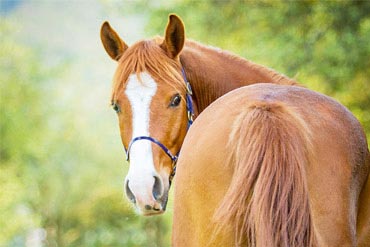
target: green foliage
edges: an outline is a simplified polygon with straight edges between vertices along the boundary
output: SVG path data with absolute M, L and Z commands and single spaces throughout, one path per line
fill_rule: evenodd
M 97 134 L 100 123 L 96 121 L 89 127 L 86 122 L 90 119 L 71 106 L 82 104 L 79 94 L 78 101 L 63 102 L 63 89 L 68 87 L 67 73 L 70 69 L 70 64 L 58 64 L 55 68 L 43 62 L 41 50 L 22 43 L 11 31 L 19 28 L 15 25 L 5 20 L 0 23 L 0 30 L 3 37 L 0 41 L 0 90 L 1 94 L 0 101 L 1 122 L 0 137 L 1 142 L 0 151 L 0 189 L 0 246 L 31 246 L 31 242 L 45 246 L 167 246 L 169 241 L 168 216 L 145 218 L 138 216 L 123 198 L 121 184 L 124 174 L 121 166 L 116 165 L 123 161 L 114 159 L 108 145 L 104 145 Z M 78 94 L 75 82 L 72 88 Z M 57 86 L 60 79 L 62 87 Z M 117 133 L 116 140 L 120 141 Z
M 37 147 L 41 137 L 42 121 L 41 117 L 43 109 L 42 104 L 39 99 L 39 93 L 34 84 L 38 84 L 41 77 L 40 67 L 31 62 L 34 58 L 34 54 L 28 49 L 16 43 L 7 35 L 2 35 L 0 54 L 0 66 L 2 69 L 0 76 L 0 90 L 1 94 L 0 101 L 0 138 L 1 142 L 0 149 L 1 171 L 0 180 L 2 191 L 0 198 L 0 222 L 2 222 L 2 233 L 0 236 L 0 243 L 4 243 L 7 237 L 19 232 L 24 232 L 31 225 L 38 224 L 39 218 L 34 215 L 28 215 L 29 209 L 26 205 L 30 199 L 30 195 L 23 190 L 28 184 L 27 178 L 31 176 L 36 163 L 40 158 L 41 154 Z M 9 24 L 4 22 L 0 26 L 0 30 L 2 34 L 6 33 L 12 28 Z M 26 162 L 28 166 L 21 167 Z M 30 73 L 34 76 L 29 77 Z

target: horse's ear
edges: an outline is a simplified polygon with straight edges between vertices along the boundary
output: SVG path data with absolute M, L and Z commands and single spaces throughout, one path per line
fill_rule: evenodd
M 180 18 L 176 15 L 172 14 L 169 16 L 169 20 L 166 29 L 165 34 L 165 38 L 161 46 L 167 53 L 169 57 L 174 58 L 178 56 L 182 49 L 184 45 L 185 39 L 185 30 L 184 25 Z
M 121 56 L 122 56 L 124 52 L 128 47 L 126 44 L 119 36 L 111 27 L 109 23 L 107 21 L 102 24 L 102 25 L 100 33 L 101 40 L 106 51 L 111 58 L 117 61 L 118 61 Z

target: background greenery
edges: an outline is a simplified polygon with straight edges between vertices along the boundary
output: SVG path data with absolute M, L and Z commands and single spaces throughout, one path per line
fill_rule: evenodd
M 130 45 L 137 39 L 146 38 L 163 33 L 169 13 L 177 13 L 185 21 L 187 37 L 231 51 L 251 60 L 268 66 L 296 79 L 308 87 L 332 96 L 350 109 L 363 125 L 368 137 L 370 136 L 370 1 L 295 1 L 287 3 L 283 1 L 180 1 L 75 1 L 0 1 L 0 45 L 0 162 L 0 246 L 170 246 L 172 201 L 165 216 L 144 218 L 136 215 L 122 195 L 122 182 L 126 173 L 115 114 L 109 108 L 110 83 L 116 64 L 108 58 L 100 44 L 99 29 L 103 20 L 108 19 Z

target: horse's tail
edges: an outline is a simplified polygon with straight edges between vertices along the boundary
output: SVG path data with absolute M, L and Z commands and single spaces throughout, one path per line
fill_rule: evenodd
M 228 190 L 223 200 L 215 213 L 214 218 L 218 225 L 218 229 L 229 229 L 235 233 L 236 245 L 261 246 L 265 247 L 272 246 L 314 246 L 313 226 L 311 219 L 305 175 L 305 169 L 308 163 L 308 156 L 310 152 L 310 131 L 299 115 L 286 106 L 277 103 L 259 102 L 252 105 L 238 117 L 234 124 L 228 145 L 232 152 L 226 165 L 234 165 L 234 174 Z

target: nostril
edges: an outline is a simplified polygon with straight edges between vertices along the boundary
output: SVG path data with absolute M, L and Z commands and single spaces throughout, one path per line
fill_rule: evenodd
M 126 181 L 125 189 L 126 195 L 131 202 L 135 204 L 136 202 L 136 200 L 134 195 L 130 189 L 129 186 L 129 180 Z
M 158 176 L 154 176 L 155 182 L 154 180 L 153 193 L 152 191 L 153 195 L 153 196 L 155 200 L 159 200 L 162 196 L 163 192 L 163 185 L 161 180 Z

